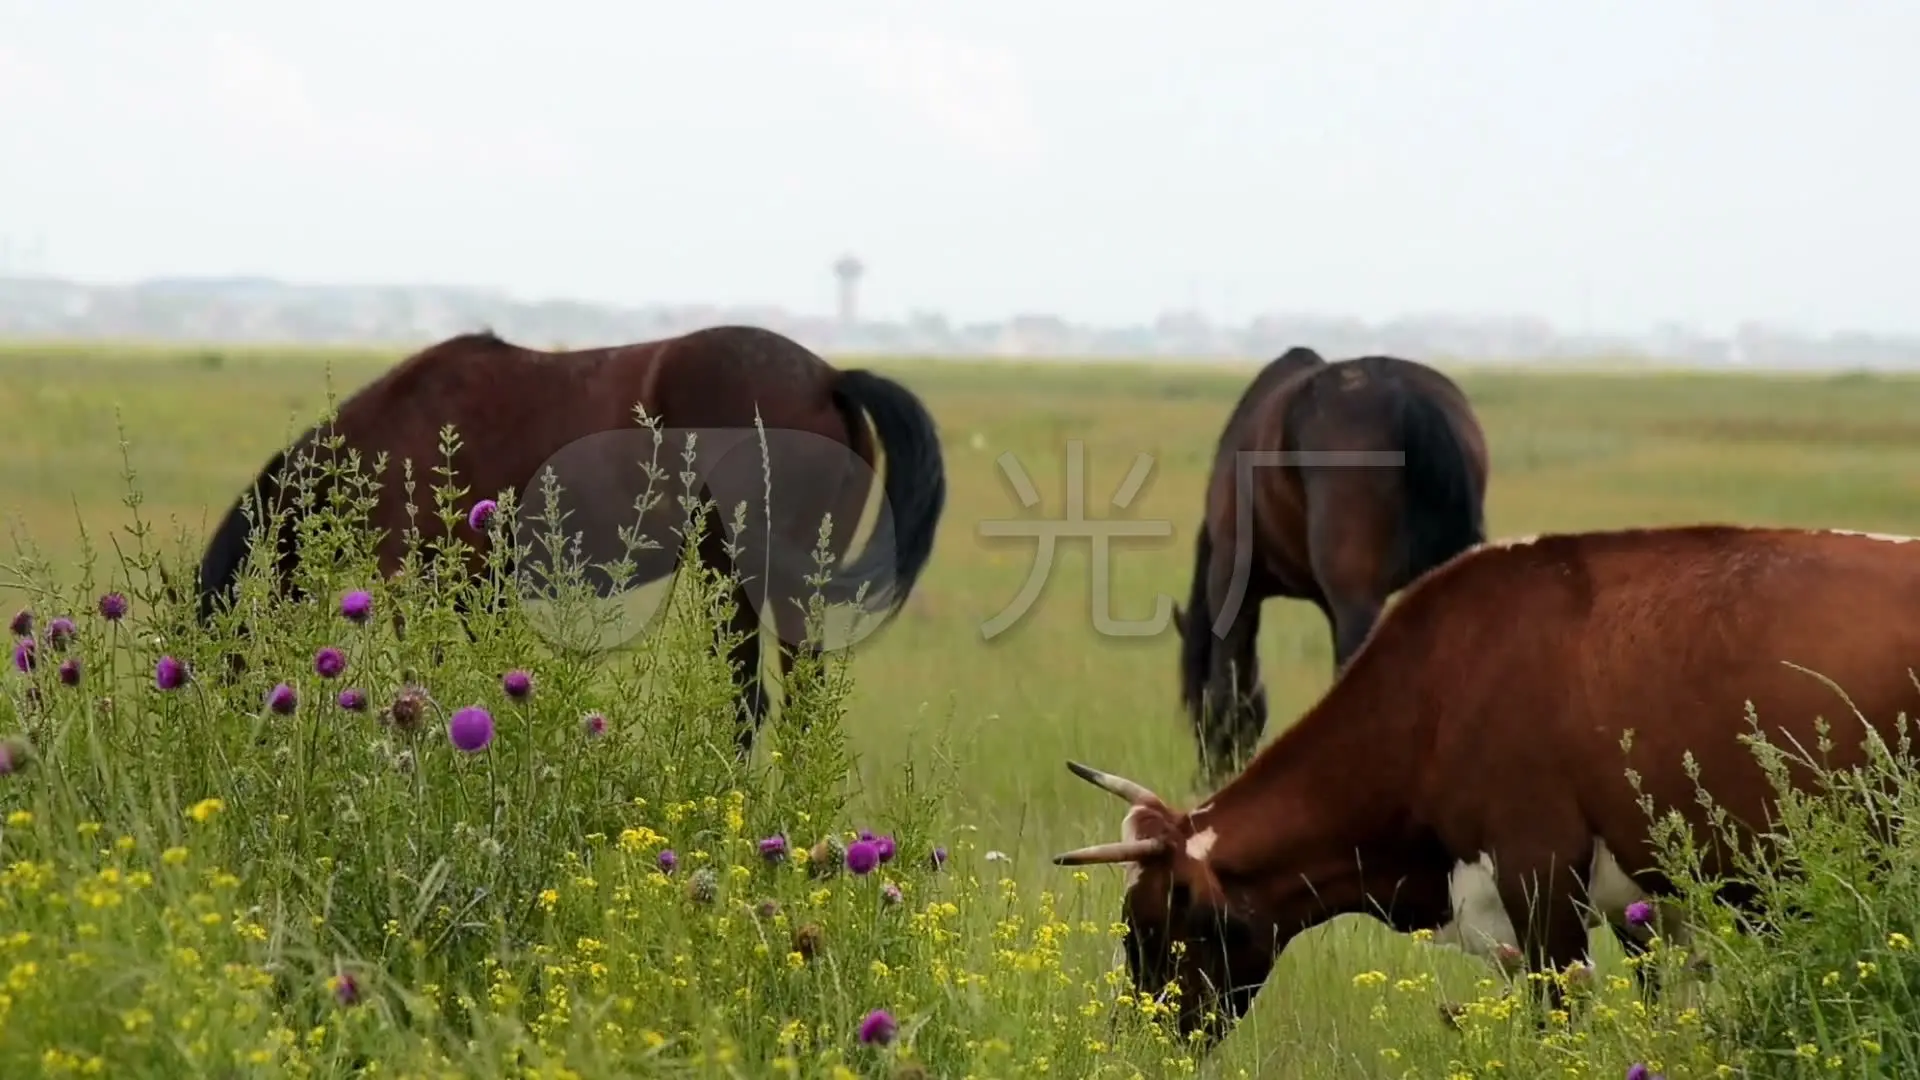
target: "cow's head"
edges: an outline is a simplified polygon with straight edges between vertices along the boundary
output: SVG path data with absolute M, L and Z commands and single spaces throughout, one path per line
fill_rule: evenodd
M 1155 996 L 1172 984 L 1177 990 L 1178 1023 L 1183 1034 L 1201 1030 L 1210 1048 L 1241 1018 L 1271 971 L 1277 951 L 1270 928 L 1233 904 L 1208 857 L 1217 835 L 1212 828 L 1195 828 L 1191 815 L 1170 808 L 1152 792 L 1132 781 L 1071 762 L 1067 765 L 1077 775 L 1129 802 L 1118 842 L 1090 846 L 1054 857 L 1057 865 L 1123 864 L 1127 869 L 1127 883 L 1122 905 L 1127 966 L 1136 991 Z

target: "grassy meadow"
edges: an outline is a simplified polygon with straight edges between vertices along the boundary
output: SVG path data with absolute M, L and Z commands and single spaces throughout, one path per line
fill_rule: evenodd
M 116 655 L 113 693 L 155 702 L 128 731 L 164 722 L 217 746 L 221 780 L 159 800 L 129 755 L 202 753 L 78 733 L 91 706 L 59 704 L 37 742 L 105 756 L 34 793 L 51 768 L 0 778 L 0 811 L 29 813 L 0 836 L 0 1026 L 0 1075 L 971 1075 L 1355 1077 L 1618 1076 L 1641 1060 L 1670 1075 L 1871 1075 L 1884 1047 L 1786 1023 L 1766 1036 L 1818 1049 L 1734 1063 L 1685 1017 L 1610 999 L 1590 1030 L 1537 1040 L 1493 1005 L 1462 1033 L 1439 1024 L 1437 1003 L 1485 995 L 1489 968 L 1352 918 L 1316 930 L 1289 949 L 1245 1024 L 1204 1061 L 1159 1030 L 1119 1025 L 1127 988 L 1112 977 L 1121 872 L 1074 873 L 1048 864 L 1051 853 L 1118 835 L 1118 802 L 1067 773 L 1068 757 L 1134 778 L 1176 801 L 1192 799 L 1193 745 L 1177 703 L 1175 634 L 1109 639 L 1092 629 L 1086 541 L 1063 541 L 1044 590 L 1023 619 L 989 642 L 979 628 L 1013 602 L 1032 566 L 1033 541 L 981 538 L 980 521 L 1062 514 L 1068 441 L 1085 443 L 1087 515 L 1101 518 L 1138 453 L 1153 456 L 1153 474 L 1125 517 L 1171 522 L 1172 537 L 1114 543 L 1112 616 L 1146 619 L 1158 593 L 1185 600 L 1202 481 L 1219 427 L 1253 369 L 999 362 L 875 362 L 922 394 L 940 424 L 951 492 L 932 563 L 902 617 L 859 649 L 822 713 L 839 712 L 853 779 L 846 806 L 803 836 L 784 800 L 704 764 L 663 780 L 664 741 L 683 720 L 633 703 L 711 698 L 694 671 L 667 689 L 629 690 L 556 662 L 550 675 L 510 634 L 472 647 L 476 671 L 444 677 L 448 707 L 486 698 L 505 747 L 522 712 L 496 688 L 508 667 L 533 666 L 540 694 L 600 708 L 652 770 L 622 790 L 660 791 L 626 828 L 574 819 L 547 805 L 512 808 L 530 851 L 490 886 L 507 916 L 478 938 L 549 941 L 556 952 L 519 963 L 529 982 L 492 1000 L 497 1012 L 532 1000 L 530 1036 L 472 1021 L 429 1053 L 398 1042 L 407 996 L 452 976 L 423 957 L 439 940 L 410 928 L 381 932 L 378 913 L 414 902 L 382 894 L 379 866 L 336 872 L 337 934 L 283 898 L 322 895 L 293 858 L 363 834 L 383 865 L 418 859 L 413 813 L 453 837 L 484 819 L 488 786 L 524 782 L 528 801 L 588 782 L 567 771 L 488 777 L 443 744 L 407 760 L 433 807 L 352 785 L 353 823 L 323 840 L 302 824 L 323 798 L 274 791 L 268 778 L 308 761 L 297 748 L 254 769 L 237 758 L 267 754 L 261 707 L 222 728 L 220 705 L 152 690 L 155 649 L 93 613 L 99 592 L 135 588 L 116 570 L 111 539 L 128 521 L 126 461 L 163 546 L 178 529 L 195 544 L 266 457 L 323 410 L 329 378 L 341 398 L 398 359 L 398 352 L 16 345 L 0 350 L 0 512 L 51 561 L 70 598 L 52 602 L 0 570 L 0 614 L 73 615 L 93 658 Z M 1492 534 L 1709 520 L 1920 533 L 1920 380 L 1862 375 L 1791 377 L 1460 371 L 1492 443 L 1489 525 Z M 654 868 L 662 844 L 692 848 L 674 829 L 706 813 L 719 886 L 759 889 L 794 913 L 832 886 L 815 919 L 836 942 L 871 947 L 878 967 L 847 961 L 806 988 L 782 981 L 781 966 L 809 949 L 726 943 L 753 915 L 715 931 Z M 762 888 L 754 852 L 725 845 L 783 828 L 797 850 L 840 831 L 891 821 L 901 851 L 877 908 L 864 880 L 794 873 Z M 1269 601 L 1259 650 L 1276 725 L 1308 707 L 1331 679 L 1329 628 L 1308 604 Z M 180 999 L 207 971 L 160 978 L 86 1027 L 71 1010 L 116 978 L 109 958 L 61 975 L 58 959 L 104 934 L 129 964 L 159 964 L 180 948 L 270 973 Z M 284 973 L 279 947 L 316 958 L 323 938 L 364 965 L 359 983 L 392 987 L 382 1011 L 328 1020 L 353 995 L 314 958 L 325 993 L 281 995 L 261 989 Z M 282 647 L 308 718 L 332 706 L 307 657 L 322 643 L 374 631 L 336 629 L 335 593 L 289 619 Z M 593 889 L 626 891 L 603 906 L 545 895 L 538 860 L 592 847 L 607 860 Z M 110 862 L 127 910 L 94 918 L 76 898 L 32 907 L 57 879 L 97 895 Z M 127 875 L 163 893 L 174 870 L 231 876 L 227 893 L 185 885 L 139 908 Z M 885 1006 L 901 1031 L 883 1052 L 855 1037 L 863 1016 Z M 1044 500 L 1024 512 L 995 459 L 1017 456 Z M 729 988 L 764 959 L 768 997 L 728 1013 Z M 348 715 L 339 760 L 373 753 L 374 721 Z M 66 937 L 24 974 L 15 932 Z M 384 704 L 407 664 L 369 636 L 387 682 L 365 688 Z M 0 728 L 25 724 L 21 678 L 9 667 Z M 1908 939 L 1883 927 L 1818 946 L 1841 951 Z M 901 809 L 906 767 L 919 785 L 940 777 L 931 806 Z M 802 1038 L 748 1036 L 756 1017 L 809 1029 Z M 814 791 L 787 747 L 779 791 Z M 1604 933 L 1595 937 L 1601 974 L 1622 974 L 1617 948 Z M 206 1041 L 218 1018 L 262 1043 Z M 217 905 L 205 932 L 183 914 L 196 903 Z M 913 925 L 883 923 L 901 889 Z M 82 532 L 101 562 L 81 584 Z M 526 741 L 571 756 L 573 744 L 550 733 Z M 1905 952 L 1869 961 L 1889 980 Z M 622 941 L 652 959 L 620 965 Z M 374 955 L 384 933 L 414 942 Z M 355 852 L 326 847 L 329 872 Z

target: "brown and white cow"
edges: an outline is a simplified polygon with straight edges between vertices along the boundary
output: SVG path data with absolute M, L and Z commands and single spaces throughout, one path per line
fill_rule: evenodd
M 1338 915 L 1367 912 L 1403 933 L 1426 928 L 1484 956 L 1512 944 L 1534 970 L 1560 970 L 1588 955 L 1589 918 L 1621 923 L 1628 903 L 1671 891 L 1648 845 L 1648 820 L 1625 773 L 1636 769 L 1658 815 L 1675 809 L 1699 832 L 1706 823 L 1682 757 L 1691 751 L 1701 784 L 1737 822 L 1764 823 L 1774 794 L 1748 745 L 1750 701 L 1769 741 L 1815 747 L 1817 717 L 1829 722 L 1833 768 L 1864 761 L 1862 714 L 1892 746 L 1899 713 L 1920 714 L 1920 693 L 1908 668 L 1920 661 L 1920 543 L 1872 534 L 1705 525 L 1544 536 L 1470 549 L 1411 584 L 1321 699 L 1202 806 L 1179 812 L 1137 784 L 1070 762 L 1074 773 L 1129 801 L 1119 840 L 1056 856 L 1057 865 L 1128 864 L 1126 960 L 1137 988 L 1150 991 L 1179 982 L 1182 1030 L 1204 1029 L 1216 1041 L 1249 1006 L 1282 949 L 1299 933 Z M 1708 846 L 1705 871 L 1722 870 Z

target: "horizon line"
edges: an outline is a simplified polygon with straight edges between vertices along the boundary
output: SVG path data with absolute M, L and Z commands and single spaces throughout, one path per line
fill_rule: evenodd
M 1858 364 L 1816 366 L 1751 362 L 1733 364 L 1596 353 L 1585 355 L 1514 360 L 1478 359 L 1441 354 L 1422 357 L 1421 362 L 1452 375 L 1494 374 L 1532 376 L 1682 376 L 1751 377 L 1786 381 L 1862 377 L 1900 379 L 1920 376 L 1920 364 L 1880 367 Z M 0 365 L 31 360 L 33 350 L 88 352 L 115 348 L 151 354 L 155 362 L 191 353 L 256 353 L 298 364 L 321 364 L 356 355 L 364 360 L 386 355 L 393 364 L 426 347 L 417 341 L 340 341 L 249 339 L 230 340 L 109 335 L 85 336 L 9 334 L 0 330 Z M 839 366 L 858 364 L 901 366 L 931 365 L 1116 367 L 1183 374 L 1234 374 L 1257 370 L 1272 359 L 1264 356 L 1243 357 L 1073 353 L 1011 354 L 960 352 L 892 352 L 884 350 L 815 348 L 815 353 Z
M 909 325 L 917 315 L 934 315 L 954 326 L 1003 324 L 1025 319 L 1054 319 L 1070 327 L 1101 329 L 1148 327 L 1167 316 L 1194 317 L 1213 328 L 1250 327 L 1264 320 L 1286 320 L 1352 322 L 1371 329 L 1424 320 L 1535 323 L 1561 338 L 1638 338 L 1678 331 L 1689 337 L 1731 342 L 1745 329 L 1809 338 L 1920 339 L 1920 329 L 1874 330 L 1857 328 L 1809 329 L 1749 316 L 1734 320 L 1731 330 L 1711 330 L 1698 323 L 1672 317 L 1655 319 L 1636 327 L 1575 327 L 1539 314 L 1485 309 L 1406 309 L 1397 314 L 1375 318 L 1335 310 L 1275 309 L 1250 315 L 1239 321 L 1219 321 L 1205 309 L 1175 304 L 1124 322 L 1085 321 L 1042 310 L 1015 310 L 996 317 L 961 319 L 939 310 L 920 309 L 887 318 L 856 318 L 852 325 Z M 763 310 L 802 320 L 844 326 L 831 310 L 816 312 L 765 301 L 659 300 L 641 301 L 594 300 L 563 293 L 536 294 L 499 285 L 430 281 L 297 279 L 262 273 L 160 274 L 137 277 L 85 277 L 41 271 L 28 272 L 0 271 L 0 283 L 41 283 L 100 289 L 131 289 L 175 285 L 265 285 L 294 291 L 377 290 L 464 292 L 524 305 L 563 303 L 614 311 L 709 309 L 720 311 Z

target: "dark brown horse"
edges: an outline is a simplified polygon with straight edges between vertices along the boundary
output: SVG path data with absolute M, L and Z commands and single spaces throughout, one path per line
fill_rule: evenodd
M 745 755 L 768 709 L 760 689 L 762 611 L 769 611 L 779 635 L 782 676 L 790 673 L 801 641 L 822 515 L 831 513 L 832 580 L 820 589 L 830 603 L 847 603 L 864 583 L 866 612 L 889 616 L 902 605 L 929 560 L 945 497 L 944 464 L 935 422 L 911 391 L 874 371 L 837 369 L 795 341 L 766 329 L 725 325 L 643 344 L 548 352 L 509 344 L 489 332 L 456 336 L 413 354 L 342 403 L 331 422 L 314 428 L 268 462 L 253 487 L 268 506 L 284 504 L 294 462 L 325 455 L 316 442 L 334 433 L 368 465 L 384 453 L 387 471 L 370 517 L 381 574 L 400 570 L 410 528 L 429 547 L 447 536 L 428 489 L 406 494 L 399 469 L 410 459 L 416 488 L 435 487 L 442 427 L 452 425 L 461 444 L 450 465 L 471 502 L 512 491 L 522 520 L 516 541 L 536 543 L 552 526 L 524 524 L 545 511 L 540 475 L 550 469 L 562 486 L 563 530 L 601 560 L 620 557 L 615 532 L 636 527 L 635 503 L 649 485 L 643 468 L 655 455 L 652 435 L 637 424 L 636 407 L 669 435 L 656 464 L 670 476 L 682 472 L 680 433 L 694 431 L 698 494 L 710 499 L 699 555 L 703 565 L 741 574 L 732 629 L 745 636 L 729 657 L 745 709 L 738 746 Z M 210 621 L 219 602 L 231 603 L 251 539 L 242 494 L 209 541 L 199 572 L 200 619 Z M 872 536 L 857 559 L 841 565 L 872 489 L 876 436 L 886 455 L 884 499 Z M 679 560 L 678 540 L 646 529 L 661 549 L 633 554 L 638 584 L 664 577 Z M 453 532 L 475 549 L 469 568 L 478 575 L 490 543 L 488 527 L 472 528 L 463 508 Z M 296 596 L 293 530 L 290 521 L 278 534 L 280 589 Z M 677 480 L 654 487 L 665 503 L 650 519 L 687 518 Z M 603 596 L 613 591 L 610 577 L 588 574 Z M 739 504 L 746 506 L 745 529 L 733 531 Z M 416 517 L 407 517 L 408 498 L 420 505 Z
M 1449 378 L 1428 366 L 1400 358 L 1372 355 L 1329 363 L 1311 349 L 1295 346 L 1260 370 L 1235 406 L 1218 441 L 1196 552 L 1189 604 L 1173 613 L 1182 641 L 1182 698 L 1195 729 L 1203 779 L 1214 786 L 1249 759 L 1265 728 L 1267 708 L 1255 661 L 1261 602 L 1271 596 L 1306 600 L 1318 606 L 1330 623 L 1336 672 L 1364 641 L 1390 595 L 1449 558 L 1484 541 L 1483 505 L 1488 468 L 1483 434 L 1465 394 Z

